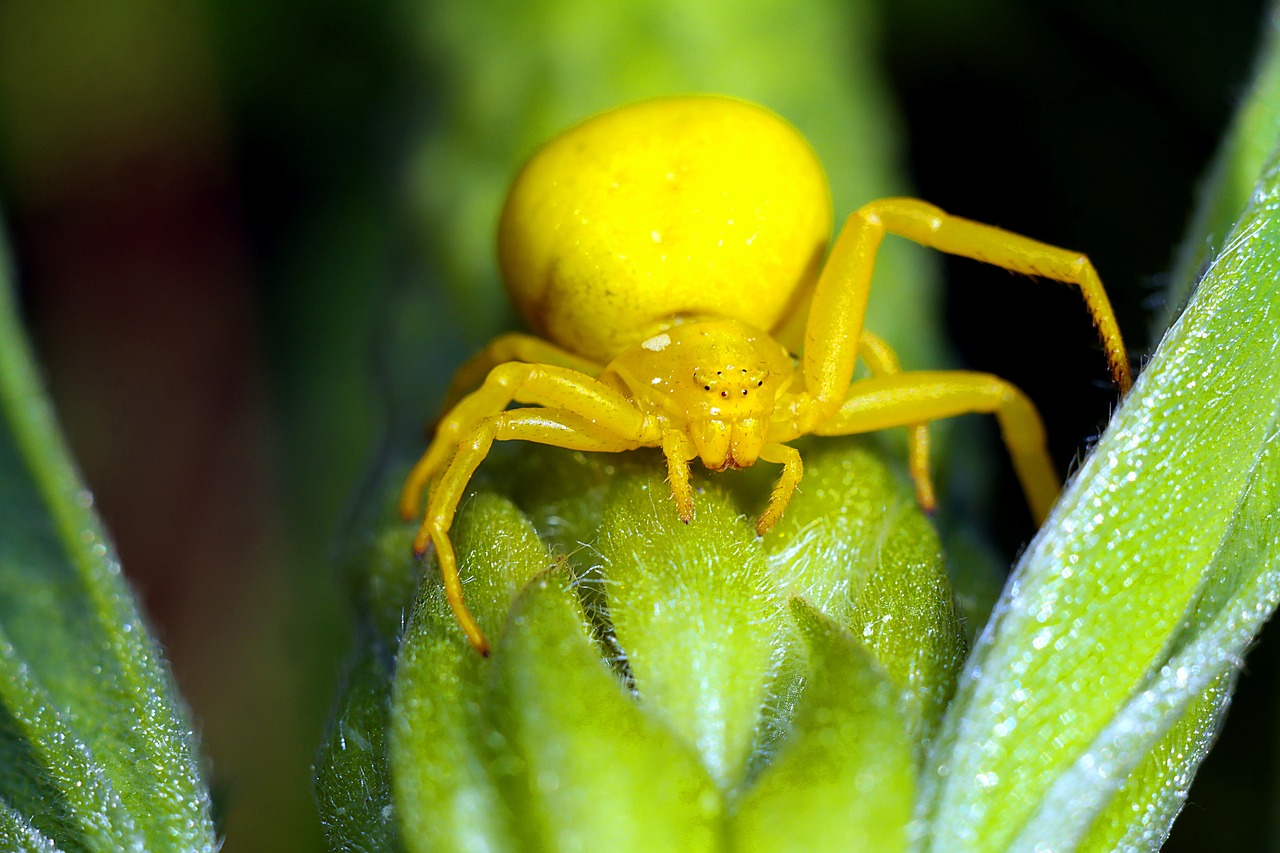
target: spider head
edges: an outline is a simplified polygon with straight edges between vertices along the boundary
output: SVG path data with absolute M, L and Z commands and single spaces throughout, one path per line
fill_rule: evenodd
M 689 379 L 676 397 L 687 423 L 687 429 L 703 463 L 710 470 L 748 467 L 756 461 L 765 442 L 767 433 L 779 396 L 790 382 L 793 370 L 791 360 L 785 349 L 768 335 L 736 322 L 716 321 L 697 324 L 694 345 L 687 348 L 685 356 L 693 356 L 685 366 Z
M 755 463 L 765 442 L 777 401 L 794 379 L 794 361 L 786 349 L 766 333 L 730 319 L 698 319 L 675 323 L 621 354 L 605 372 L 618 375 L 641 409 L 662 411 L 671 426 L 682 427 L 692 440 L 703 464 L 710 470 L 747 467 Z

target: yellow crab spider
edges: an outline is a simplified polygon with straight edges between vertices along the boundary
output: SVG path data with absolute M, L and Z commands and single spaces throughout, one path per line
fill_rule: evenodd
M 405 482 L 399 507 L 406 520 L 417 515 L 423 491 L 429 489 L 426 513 L 413 547 L 418 555 L 434 544 L 448 602 L 473 648 L 487 655 L 488 642 L 466 607 L 449 530 L 470 479 L 495 440 L 521 440 L 585 451 L 613 452 L 660 446 L 678 513 L 687 523 L 696 510 L 689 465 L 696 458 L 710 471 L 747 467 L 762 459 L 783 469 L 756 527 L 762 535 L 780 518 L 803 474 L 801 458 L 787 443 L 805 434 L 840 435 L 909 427 L 909 466 L 921 505 L 932 510 L 925 423 L 967 413 L 994 413 L 1036 522 L 1044 520 L 1059 489 L 1037 410 L 1017 388 L 993 375 L 963 371 L 901 371 L 889 345 L 862 328 L 877 248 L 886 233 L 1020 273 L 1067 282 L 1079 287 L 1122 393 L 1130 386 L 1130 369 L 1118 326 L 1100 280 L 1086 256 L 957 217 L 916 199 L 894 198 L 871 202 L 850 215 L 828 254 L 830 199 L 826 178 L 815 155 L 798 132 L 772 112 L 742 101 L 708 95 L 641 101 L 595 116 L 549 142 L 523 167 L 508 196 L 499 227 L 499 258 L 509 296 L 536 335 L 501 335 L 459 372 L 433 439 Z M 807 305 L 802 350 L 795 356 L 773 336 Z M 853 381 L 858 357 L 868 366 L 869 377 Z

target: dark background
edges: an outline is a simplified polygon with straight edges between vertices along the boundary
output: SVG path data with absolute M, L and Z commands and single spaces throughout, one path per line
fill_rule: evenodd
M 308 767 L 342 662 L 345 619 L 329 556 L 347 507 L 388 428 L 388 402 L 380 375 L 389 292 L 415 285 L 434 248 L 422 246 L 406 171 L 420 137 L 447 120 L 449 70 L 410 26 L 412 3 L 212 2 L 184 4 L 130 0 L 92 9 L 71 2 L 0 3 L 0 192 L 26 314 L 65 427 L 202 731 L 232 850 L 318 849 Z M 1265 12 L 1261 3 L 1153 3 L 887 0 L 869 7 L 881 78 L 894 103 L 904 161 L 917 194 L 951 211 L 1089 253 L 1108 286 L 1136 364 L 1151 345 L 1149 329 L 1198 184 L 1248 79 Z M 1066 471 L 1100 429 L 1116 398 L 1085 314 L 1073 292 L 948 258 L 943 316 L 960 363 L 1007 377 L 1028 391 L 1046 416 L 1053 454 Z M 1207 763 L 1167 849 L 1258 849 L 1270 843 L 1275 768 L 1273 656 L 1265 644 L 1254 652 L 1220 744 Z M 434 330 L 437 362 L 414 367 L 441 378 L 493 329 L 458 330 L 446 310 Z M 995 509 L 989 523 L 993 540 L 1010 557 L 1031 532 L 1022 512 Z M 1007 470 L 996 488 L 1003 507 L 1021 503 Z

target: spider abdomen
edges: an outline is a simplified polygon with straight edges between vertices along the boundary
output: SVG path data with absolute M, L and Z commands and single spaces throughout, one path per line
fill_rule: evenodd
M 831 203 L 825 174 L 815 154 L 796 130 L 772 112 L 742 101 L 716 96 L 691 96 L 639 103 L 594 117 L 549 142 L 525 165 L 509 195 L 499 227 L 499 260 L 512 302 L 531 328 L 575 353 L 603 362 L 687 316 L 730 317 L 772 331 L 795 305 L 795 294 L 816 277 L 831 234 Z

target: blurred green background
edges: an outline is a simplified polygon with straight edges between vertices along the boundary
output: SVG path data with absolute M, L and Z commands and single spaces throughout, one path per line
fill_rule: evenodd
M 1199 181 L 1245 85 L 1265 18 L 1262 3 L 969 0 L 753 3 L 447 2 L 221 2 L 13 0 L 0 4 L 0 204 L 13 247 L 24 306 L 63 424 L 200 728 L 229 850 L 321 850 L 309 768 L 343 664 L 348 619 L 333 557 L 362 488 L 385 454 L 411 450 L 453 367 L 509 320 L 489 259 L 493 206 L 528 148 L 564 124 L 628 96 L 708 88 L 759 99 L 804 127 L 820 151 L 867 148 L 901 167 L 858 183 L 828 156 L 839 217 L 870 194 L 908 189 L 952 211 L 1089 253 L 1108 284 L 1136 360 L 1149 345 L 1147 332 Z M 938 262 L 945 288 L 898 325 L 922 328 L 922 343 L 896 340 L 909 367 L 928 366 L 930 314 L 942 316 L 959 362 L 1006 376 L 1027 390 L 1046 416 L 1053 453 L 1065 471 L 1103 424 L 1114 395 L 1086 317 L 1072 292 L 950 259 Z M 1276 757 L 1273 655 L 1264 643 L 1251 660 L 1222 740 L 1194 790 L 1167 849 L 1271 847 Z M 989 508 L 991 538 L 1009 558 L 1030 532 L 1013 477 L 1004 470 Z M 828 57 L 826 76 L 791 58 L 809 50 Z M 928 278 L 930 261 L 911 257 L 901 269 Z

